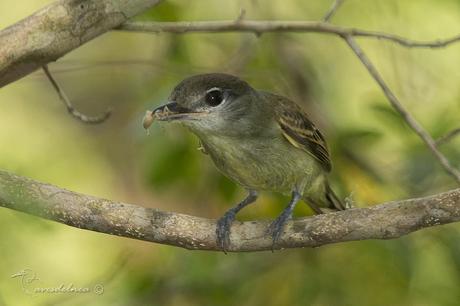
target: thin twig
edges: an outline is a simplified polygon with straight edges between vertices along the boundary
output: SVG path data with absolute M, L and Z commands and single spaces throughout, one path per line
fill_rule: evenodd
M 324 22 L 329 22 L 330 20 L 335 14 L 341 5 L 343 4 L 344 0 L 335 0 L 332 6 L 329 10 L 325 15 L 323 19 Z
M 441 137 L 436 140 L 436 145 L 439 146 L 443 144 L 444 144 L 449 141 L 453 138 L 460 135 L 460 128 L 458 128 L 451 131 L 445 135 Z
M 251 32 L 257 34 L 269 32 L 308 32 L 332 34 L 342 36 L 351 36 L 371 38 L 390 41 L 409 48 L 441 48 L 460 41 L 460 34 L 446 39 L 440 39 L 428 41 L 421 41 L 409 39 L 395 34 L 375 31 L 370 31 L 340 26 L 334 25 L 326 22 L 304 21 L 259 21 L 243 20 L 239 21 L 231 20 L 225 21 L 178 22 L 143 22 L 131 21 L 127 22 L 114 30 L 141 32 L 152 32 L 154 33 L 165 32 L 178 34 L 196 32 L 208 32 L 212 33 L 233 32 Z
M 434 140 L 424 129 L 409 112 L 405 109 L 401 103 L 385 82 L 373 64 L 352 36 L 346 35 L 344 39 L 355 54 L 366 68 L 370 74 L 378 84 L 393 107 L 398 112 L 417 135 L 419 136 L 450 175 L 455 178 L 458 183 L 460 183 L 460 172 L 452 166 L 448 160 L 438 149 Z
M 111 109 L 107 110 L 103 115 L 91 117 L 81 113 L 75 109 L 69 99 L 53 77 L 50 72 L 47 65 L 45 65 L 42 67 L 45 74 L 57 92 L 61 101 L 63 102 L 67 109 L 70 114 L 75 118 L 85 123 L 94 124 L 98 124 L 103 122 L 107 120 L 111 113 Z

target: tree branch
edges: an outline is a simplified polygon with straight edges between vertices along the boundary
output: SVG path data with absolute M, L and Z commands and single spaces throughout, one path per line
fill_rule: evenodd
M 123 23 L 131 17 L 157 4 L 161 0 L 59 0 L 40 10 L 30 16 L 7 28 L 0 31 L 0 88 L 32 72 L 50 62 L 56 60 L 75 48 Z
M 0 206 L 1 206 L 75 227 L 103 233 L 170 245 L 195 250 L 218 250 L 215 241 L 216 220 L 207 219 L 116 202 L 70 191 L 15 175 L 0 170 Z M 460 221 L 460 188 L 424 198 L 404 200 L 377 205 L 369 208 L 351 209 L 339 212 L 298 219 L 288 222 L 277 248 L 317 247 L 328 244 L 350 241 L 370 239 L 390 239 L 399 237 L 423 228 Z M 247 222 L 235 222 L 232 228 L 230 252 L 271 250 L 272 238 L 266 234 L 270 221 L 249 221 Z
M 298 32 L 305 33 L 309 32 L 330 34 L 342 36 L 348 36 L 363 37 L 390 41 L 409 48 L 439 48 L 446 47 L 452 44 L 460 41 L 460 34 L 446 39 L 441 39 L 430 41 L 422 41 L 412 40 L 398 35 L 375 31 L 370 31 L 334 25 L 327 22 L 309 21 L 274 21 L 229 20 L 225 21 L 211 21 L 189 22 L 143 22 L 129 21 L 114 30 L 141 32 L 151 32 L 155 33 L 164 32 L 180 34 L 186 33 L 199 32 L 221 33 L 224 32 L 247 32 L 254 33 L 258 35 L 269 32 Z

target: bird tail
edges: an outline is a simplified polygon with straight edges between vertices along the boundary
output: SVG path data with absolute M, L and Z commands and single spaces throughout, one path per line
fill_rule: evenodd
M 326 181 L 325 196 L 327 201 L 329 205 L 328 208 L 335 210 L 345 210 L 346 208 L 342 200 L 341 201 L 331 188 L 329 184 Z
M 303 199 L 311 208 L 316 214 L 321 214 L 329 212 L 344 210 L 347 208 L 344 204 L 333 191 L 329 185 L 327 181 L 325 181 L 324 187 L 322 187 L 320 192 L 311 194 L 305 194 Z

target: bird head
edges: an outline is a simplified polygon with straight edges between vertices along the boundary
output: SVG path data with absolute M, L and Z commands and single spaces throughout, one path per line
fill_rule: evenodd
M 254 128 L 254 123 L 257 123 L 256 117 L 261 115 L 260 107 L 258 107 L 257 91 L 252 88 L 248 83 L 232 75 L 217 73 L 211 73 L 192 76 L 184 80 L 177 85 L 172 92 L 167 103 L 154 109 L 152 113 L 155 120 L 164 121 L 174 121 L 179 122 L 188 127 L 194 132 L 221 135 L 239 135 L 242 133 L 247 133 Z

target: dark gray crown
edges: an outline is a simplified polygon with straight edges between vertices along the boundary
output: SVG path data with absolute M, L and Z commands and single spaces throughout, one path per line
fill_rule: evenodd
M 211 73 L 205 74 L 195 75 L 185 79 L 176 86 L 170 96 L 170 101 L 180 102 L 192 96 L 201 95 L 211 88 L 230 89 L 234 94 L 239 95 L 244 94 L 252 89 L 248 83 L 232 75 L 221 73 Z

